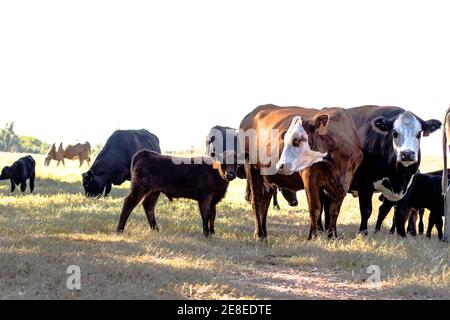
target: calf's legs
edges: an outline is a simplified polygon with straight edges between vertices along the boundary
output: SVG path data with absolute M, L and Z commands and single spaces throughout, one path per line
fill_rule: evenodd
M 155 215 L 155 211 L 154 211 L 160 192 L 154 192 L 156 193 L 151 193 L 146 196 L 143 201 L 143 205 L 147 219 L 149 223 L 151 229 L 154 230 L 159 231 L 159 229 L 157 225 Z
M 132 211 L 139 203 L 143 198 L 146 195 L 141 191 L 133 190 L 133 188 L 129 195 L 125 198 L 122 209 L 119 221 L 117 228 L 117 232 L 119 233 L 123 232 L 124 229 L 127 221 Z

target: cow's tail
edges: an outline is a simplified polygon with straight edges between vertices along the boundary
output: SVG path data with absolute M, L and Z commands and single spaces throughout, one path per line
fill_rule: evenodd
M 450 124 L 450 107 L 449 107 L 445 115 L 444 121 L 443 134 L 443 165 L 444 165 L 442 177 L 442 191 L 445 196 L 448 186 L 448 174 L 445 174 L 448 172 L 447 167 L 448 169 L 447 160 L 447 156 L 448 140 L 447 131 L 450 130 L 449 126 Z

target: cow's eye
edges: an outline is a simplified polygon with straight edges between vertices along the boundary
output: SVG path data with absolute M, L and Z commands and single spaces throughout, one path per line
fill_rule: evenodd
M 393 132 L 393 136 L 396 140 L 397 139 L 399 135 L 398 132 L 394 130 Z
M 417 136 L 417 139 L 420 139 L 422 135 L 422 131 L 421 131 L 417 134 L 416 138 Z
M 292 145 L 295 147 L 298 147 L 300 144 L 300 139 L 298 138 L 294 138 L 296 139 L 293 139 Z

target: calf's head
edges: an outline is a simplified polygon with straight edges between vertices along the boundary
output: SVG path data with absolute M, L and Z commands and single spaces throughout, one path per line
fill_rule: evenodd
M 309 143 L 310 135 L 315 134 L 322 135 L 326 135 L 326 128 L 329 119 L 327 115 L 320 115 L 310 120 L 303 120 L 299 115 L 293 118 L 290 126 L 284 135 L 281 135 L 284 145 L 282 153 L 276 167 L 278 173 L 285 175 L 290 175 L 297 171 L 303 170 L 311 166 L 315 163 L 322 161 L 326 154 L 311 150 Z
M 0 177 L 0 181 L 1 180 L 11 179 L 12 177 L 12 172 L 11 167 L 7 166 L 5 166 L 2 170 Z
M 237 177 L 237 172 L 238 168 L 237 157 L 236 153 L 233 151 L 226 151 L 219 155 L 216 154 L 214 163 L 213 164 L 214 169 L 217 169 L 221 177 L 225 180 L 232 181 Z
M 96 175 L 90 170 L 87 172 L 82 174 L 82 181 L 85 192 L 85 195 L 89 197 L 97 197 L 102 195 L 105 190 L 105 197 L 110 191 L 111 187 L 106 178 L 102 176 Z
M 421 136 L 425 137 L 440 128 L 442 124 L 440 121 L 432 119 L 432 120 L 425 121 L 415 116 L 413 113 L 407 111 L 402 113 L 393 119 L 389 119 L 382 117 L 377 118 L 373 122 L 374 127 L 381 131 L 389 134 L 392 136 L 393 146 L 397 163 L 401 163 L 405 168 L 413 164 L 418 163 L 419 159 Z

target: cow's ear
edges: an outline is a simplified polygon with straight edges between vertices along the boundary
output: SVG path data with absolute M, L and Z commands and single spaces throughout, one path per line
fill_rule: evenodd
M 221 162 L 219 161 L 214 161 L 213 164 L 213 168 L 217 170 L 220 170 L 221 168 Z
M 282 133 L 281 131 L 280 138 L 280 139 L 284 141 L 285 136 L 287 132 L 288 131 L 283 131 Z
M 426 137 L 428 136 L 435 131 L 441 128 L 442 124 L 439 120 L 431 119 L 432 120 L 424 121 L 423 120 L 422 126 L 423 136 Z
M 329 120 L 329 116 L 325 114 L 326 115 L 321 115 L 315 118 L 314 123 L 314 125 L 319 135 L 326 135 L 327 131 L 326 125 L 327 126 Z
M 373 127 L 383 132 L 388 132 L 392 131 L 394 122 L 383 117 L 379 117 L 374 120 L 373 121 Z

